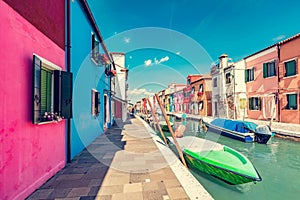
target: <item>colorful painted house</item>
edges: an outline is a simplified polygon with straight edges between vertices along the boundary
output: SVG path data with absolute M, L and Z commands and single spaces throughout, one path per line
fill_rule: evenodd
M 123 120 L 124 122 L 127 118 L 127 94 L 128 86 L 127 82 L 128 74 L 128 70 L 125 66 L 125 54 L 120 52 L 111 52 L 112 57 L 114 61 L 114 63 L 116 70 L 112 70 L 112 72 L 116 73 L 112 76 L 111 82 L 112 100 L 113 98 L 112 105 L 112 112 L 114 116 L 114 118 Z
M 206 75 L 202 75 L 199 79 L 196 80 L 191 83 L 192 88 L 194 88 L 194 93 L 192 98 L 193 108 L 193 114 L 204 116 L 211 116 L 212 114 L 212 98 L 211 79 L 211 75 L 209 74 L 204 74 Z
M 278 120 L 276 105 L 276 100 L 278 92 L 278 49 L 276 44 L 268 47 L 244 58 L 245 62 L 245 78 L 247 94 L 247 114 L 249 119 L 269 120 L 274 119 Z
M 65 34 L 64 30 L 65 16 L 65 1 L 39 1 L 33 0 L 21 1 L 6 0 L 0 2 L 0 21 L 1 25 L 0 38 L 1 48 L 0 53 L 1 57 L 0 110 L 2 116 L 0 122 L 0 152 L 1 156 L 0 167 L 0 199 L 4 200 L 15 199 L 24 199 L 66 165 L 66 138 L 67 120 L 72 116 L 71 107 L 71 75 L 65 64 Z
M 219 58 L 219 59 L 218 63 L 212 66 L 210 70 L 210 72 L 212 79 L 212 116 L 215 117 L 227 118 L 228 116 L 228 109 L 226 91 L 226 81 L 225 74 L 226 70 L 232 63 L 228 62 L 228 55 L 226 54 L 222 54 Z
M 199 89 L 199 86 L 197 81 L 201 79 L 202 75 L 189 75 L 187 80 L 191 88 L 190 101 L 190 113 L 198 115 L 199 111 L 198 106 L 198 102 L 197 89 Z
M 73 118 L 71 122 L 71 137 L 69 150 L 70 160 L 79 153 L 93 141 L 97 137 L 110 127 L 113 122 L 112 120 L 111 103 L 111 77 L 115 75 L 111 72 L 115 70 L 113 60 L 106 47 L 96 22 L 91 11 L 87 1 L 70 1 L 70 29 L 68 37 L 70 38 L 70 54 L 71 70 L 73 73 L 73 80 L 74 84 L 73 93 Z
M 170 86 L 172 99 L 173 105 L 172 111 L 175 112 L 182 112 L 183 103 L 184 99 L 183 90 L 186 86 L 185 84 L 180 84 L 172 83 Z
M 278 43 L 279 51 L 280 49 L 279 68 L 279 86 L 278 117 L 280 122 L 300 124 L 300 75 L 299 77 L 300 69 L 300 63 L 299 65 L 300 57 L 300 34 L 296 35 Z

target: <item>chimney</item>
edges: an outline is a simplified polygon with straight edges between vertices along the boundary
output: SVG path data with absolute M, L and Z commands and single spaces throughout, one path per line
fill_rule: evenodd
M 222 67 L 222 69 L 227 67 L 228 65 L 228 55 L 226 54 L 222 54 L 219 58 L 219 68 L 221 69 Z

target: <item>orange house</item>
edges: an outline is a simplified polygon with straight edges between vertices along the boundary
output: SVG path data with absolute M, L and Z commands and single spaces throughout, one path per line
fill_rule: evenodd
M 247 96 L 247 104 L 248 108 L 247 110 L 248 118 L 252 119 L 267 120 L 273 119 L 278 120 L 278 115 L 276 105 L 276 101 L 278 94 L 278 49 L 276 44 L 275 44 L 244 58 L 245 62 L 245 77 Z
M 212 116 L 212 90 L 211 86 L 212 80 L 210 73 L 205 75 L 201 75 L 201 77 L 191 82 L 192 91 L 194 91 L 193 94 L 191 101 L 193 114 L 204 116 Z
M 298 34 L 279 43 L 280 54 L 279 71 L 279 106 L 280 108 L 279 113 L 280 121 L 288 123 L 300 124 L 300 93 L 300 66 L 299 62 L 300 52 L 300 34 Z

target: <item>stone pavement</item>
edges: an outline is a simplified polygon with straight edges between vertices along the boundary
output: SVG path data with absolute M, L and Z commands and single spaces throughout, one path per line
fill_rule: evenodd
M 136 200 L 159 199 L 163 200 L 172 199 L 213 199 L 199 183 L 195 181 L 190 173 L 181 165 L 176 157 L 171 159 L 170 153 L 166 158 L 163 152 L 166 147 L 156 141 L 158 136 L 151 135 L 142 121 L 136 118 L 132 118 L 124 124 L 117 123 L 121 128 L 115 125 L 104 134 L 100 136 L 86 149 L 77 156 L 63 169 L 27 198 L 28 200 L 45 199 L 60 199 L 79 200 L 99 199 Z M 177 163 L 177 165 L 171 164 L 169 163 Z

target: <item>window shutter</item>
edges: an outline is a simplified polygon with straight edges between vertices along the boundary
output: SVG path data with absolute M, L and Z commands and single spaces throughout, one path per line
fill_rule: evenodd
M 40 59 L 37 56 L 33 55 L 33 92 L 32 107 L 33 111 L 32 116 L 32 120 L 33 124 L 38 124 L 41 120 L 41 69 L 42 63 Z
M 63 71 L 55 70 L 54 73 L 54 92 L 55 90 L 54 99 L 54 112 L 58 112 L 60 116 L 65 119 L 72 118 L 72 73 L 67 72 Z
M 100 97 L 99 92 L 96 92 L 95 95 L 95 113 L 97 116 L 100 112 L 100 105 L 99 107 L 100 101 Z
M 252 110 L 253 106 L 253 99 L 251 98 L 249 98 L 249 110 Z
M 258 97 L 258 110 L 261 110 L 261 99 L 262 98 Z
M 245 73 L 245 82 L 248 82 L 248 70 L 246 68 Z
M 263 78 L 266 78 L 267 76 L 267 63 L 263 63 Z

